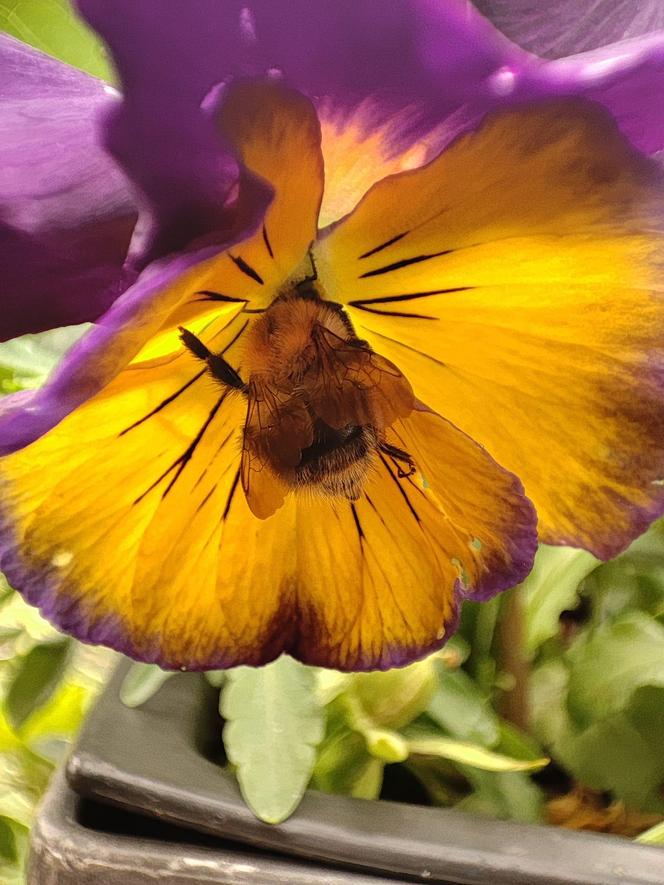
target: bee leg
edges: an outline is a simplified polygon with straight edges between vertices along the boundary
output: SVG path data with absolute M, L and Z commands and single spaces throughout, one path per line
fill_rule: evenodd
M 246 386 L 235 369 L 220 356 L 212 353 L 200 339 L 184 327 L 179 327 L 180 337 L 186 348 L 198 359 L 206 363 L 210 372 L 217 380 L 230 387 L 244 391 Z
M 416 466 L 412 457 L 409 453 L 384 441 L 378 445 L 381 451 L 390 457 L 397 469 L 397 474 L 399 478 L 404 478 L 413 475 L 416 471 Z M 405 464 L 407 469 L 401 466 Z
M 307 275 L 294 285 L 300 297 L 317 301 L 320 300 L 320 295 L 314 285 L 318 279 L 318 272 L 311 247 L 308 249 L 308 255 L 311 267 L 311 273 Z

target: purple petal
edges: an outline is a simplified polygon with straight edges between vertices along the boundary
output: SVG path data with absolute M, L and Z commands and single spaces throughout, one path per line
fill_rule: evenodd
M 429 149 L 438 150 L 461 130 L 475 124 L 491 107 L 564 94 L 583 94 L 604 102 L 641 149 L 652 151 L 662 146 L 659 94 L 662 73 L 658 45 L 637 43 L 612 50 L 627 57 L 615 72 L 591 58 L 548 66 L 507 40 L 468 3 L 461 0 L 342 0 L 313 3 L 309 0 L 225 0 L 192 0 L 185 7 L 153 0 L 77 0 L 83 15 L 109 44 L 124 85 L 126 100 L 110 120 L 109 145 L 148 196 L 157 215 L 167 219 L 165 234 L 153 232 L 152 255 L 160 253 L 160 238 L 174 246 L 173 225 L 185 200 L 185 227 L 199 234 L 224 220 L 215 219 L 229 170 L 222 146 L 214 140 L 207 114 L 200 107 L 213 87 L 231 77 L 280 70 L 291 84 L 311 96 L 338 125 L 346 118 L 372 132 L 390 122 L 393 128 L 384 149 L 396 155 L 439 127 Z
M 661 100 L 664 83 L 664 31 L 646 37 L 633 39 L 564 59 L 545 61 L 532 57 L 521 64 L 505 66 L 488 77 L 484 96 L 479 90 L 477 99 L 469 103 L 448 121 L 440 148 L 461 132 L 477 126 L 485 114 L 499 104 L 504 107 L 561 97 L 581 96 L 604 105 L 614 117 L 622 130 L 636 148 L 650 156 L 664 149 L 664 111 Z
M 94 115 L 116 101 L 101 82 L 56 61 L 8 37 L 0 35 L 0 263 L 2 267 L 4 296 L 0 316 L 0 339 L 98 318 L 130 280 L 122 268 L 136 215 L 126 180 L 97 143 Z
M 664 148 L 664 111 L 661 100 L 664 84 L 664 30 L 647 38 L 637 38 L 580 55 L 547 63 L 544 67 L 545 73 L 543 84 L 547 93 L 559 95 L 574 93 L 595 100 L 606 106 L 616 119 L 621 129 L 630 139 L 635 146 L 647 154 L 654 154 Z
M 233 76 L 256 75 L 280 69 L 289 82 L 336 114 L 352 110 L 370 96 L 373 102 L 371 124 L 393 117 L 398 112 L 411 111 L 406 142 L 431 129 L 460 105 L 486 89 L 485 81 L 496 69 L 528 58 L 461 0 L 390 0 L 341 0 L 313 3 L 309 0 L 257 0 L 249 5 L 239 0 L 192 0 L 185 6 L 157 0 L 77 0 L 82 13 L 110 47 L 123 84 L 125 102 L 109 122 L 108 144 L 162 216 L 168 217 L 170 201 L 173 220 L 183 199 L 209 224 L 224 197 L 224 154 L 200 105 L 215 85 Z
M 78 0 L 79 10 L 109 45 L 123 82 L 126 99 L 123 127 L 126 133 L 141 122 L 139 114 L 146 114 L 151 126 L 165 134 L 172 128 L 172 119 L 183 113 L 189 121 L 212 86 L 232 76 L 256 75 L 279 68 L 290 83 L 312 97 L 332 99 L 347 107 L 373 95 L 401 108 L 413 101 L 432 99 L 437 106 L 429 111 L 438 119 L 473 93 L 477 84 L 503 64 L 517 60 L 523 55 L 462 0 L 390 0 L 341 0 L 313 3 L 308 0 L 255 0 L 250 5 L 240 0 L 193 0 L 185 7 L 156 0 Z
M 105 144 L 137 186 L 141 205 L 139 233 L 132 245 L 132 258 L 137 267 L 143 267 L 150 261 L 183 247 L 197 238 L 218 230 L 221 242 L 233 224 L 226 205 L 238 179 L 238 166 L 224 149 L 210 115 L 200 107 L 210 88 L 221 80 L 221 75 L 200 80 L 197 73 L 196 49 L 205 53 L 205 63 L 212 57 L 218 64 L 226 48 L 214 42 L 214 29 L 209 32 L 205 21 L 197 19 L 195 5 L 183 15 L 181 7 L 149 1 L 145 5 L 126 2 L 119 5 L 80 2 L 81 11 L 108 43 L 122 80 L 124 99 L 105 119 Z M 200 33 L 190 26 L 196 21 Z M 192 53 L 178 51 L 184 47 Z M 198 36 L 205 38 L 201 46 Z
M 180 302 L 197 289 L 204 287 L 205 274 L 214 269 L 217 256 L 225 249 L 254 232 L 272 195 L 268 188 L 259 189 L 256 181 L 250 180 L 248 188 L 252 206 L 247 206 L 245 224 L 223 246 L 215 245 L 180 254 L 152 263 L 118 299 L 93 327 L 73 346 L 42 387 L 33 391 L 25 391 L 0 399 L 0 455 L 8 454 L 29 444 L 55 426 L 67 415 L 107 385 L 165 325 Z
M 70 350 L 44 386 L 33 391 L 23 391 L 0 400 L 0 455 L 5 455 L 32 442 L 57 424 L 68 414 L 100 390 L 121 371 L 140 350 L 145 341 L 157 332 L 182 296 L 180 288 L 168 287 L 190 269 L 220 251 L 213 246 L 203 250 L 152 264 L 112 306 L 96 326 L 90 329 Z
M 553 5 L 531 0 L 475 0 L 475 6 L 500 30 L 521 47 L 541 57 L 556 58 L 602 47 L 615 42 L 649 34 L 664 27 L 664 4 L 659 0 L 557 0 Z

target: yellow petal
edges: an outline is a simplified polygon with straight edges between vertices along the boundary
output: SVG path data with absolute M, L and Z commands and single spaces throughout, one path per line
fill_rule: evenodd
M 197 266 L 168 290 L 168 298 L 159 295 L 159 302 L 169 307 L 160 328 L 146 343 L 133 362 L 168 360 L 181 349 L 177 327 L 184 326 L 196 333 L 225 317 L 227 321 L 241 309 L 248 313 L 261 310 L 274 299 L 283 285 L 306 260 L 309 247 L 316 234 L 318 214 L 323 188 L 323 166 L 320 128 L 314 106 L 304 96 L 276 81 L 262 80 L 239 80 L 227 87 L 217 123 L 225 142 L 238 158 L 243 168 L 239 200 L 239 221 L 241 225 L 243 200 L 252 200 L 254 178 L 267 183 L 273 191 L 273 198 L 257 231 L 220 254 Z
M 649 162 L 632 151 L 604 110 L 588 102 L 567 99 L 493 116 L 476 132 L 458 140 L 429 166 L 386 179 L 371 190 L 354 213 L 323 236 L 315 258 L 327 297 L 346 302 L 358 333 L 406 374 L 418 395 L 486 447 L 499 462 L 519 475 L 538 510 L 542 540 L 585 547 L 603 558 L 615 554 L 664 508 L 664 358 L 664 287 L 661 276 L 662 190 Z
M 274 288 L 283 284 L 303 261 L 316 234 L 319 210 L 323 191 L 323 166 L 320 125 L 313 104 L 300 93 L 285 86 L 279 81 L 239 80 L 229 87 L 221 109 L 219 128 L 247 170 L 260 179 L 268 182 L 274 190 L 274 198 L 266 213 L 263 225 L 256 235 L 236 250 L 231 249 L 219 268 L 222 292 L 233 297 L 251 298 L 253 306 L 267 306 L 274 296 Z
M 397 466 L 386 456 L 379 456 L 361 497 L 354 503 L 301 496 L 297 503 L 297 609 L 298 629 L 290 653 L 309 663 L 345 670 L 383 669 L 403 665 L 441 646 L 456 626 L 460 601 L 465 595 L 484 599 L 520 581 L 530 570 L 536 544 L 535 515 L 517 480 L 497 465 L 480 447 L 442 418 L 430 412 L 418 411 L 398 423 L 388 440 L 412 453 L 419 471 L 411 477 L 399 477 Z
M 417 412 L 400 424 L 392 441 L 407 446 L 422 465 L 426 476 L 402 478 L 387 458 L 379 459 L 361 499 L 355 503 L 291 494 L 273 517 L 258 520 L 250 511 L 241 489 L 239 438 L 245 411 L 244 397 L 219 388 L 184 361 L 146 370 L 131 370 L 34 444 L 3 460 L 0 475 L 2 502 L 2 566 L 12 583 L 56 625 L 86 641 L 106 644 L 139 659 L 169 667 L 212 668 L 264 663 L 286 650 L 304 661 L 342 669 L 371 669 L 403 664 L 441 645 L 456 625 L 460 600 L 467 595 L 487 596 L 522 579 L 531 566 L 535 546 L 534 515 L 516 480 L 451 425 L 431 413 Z
M 4 528 L 3 561 L 13 584 L 52 621 L 82 639 L 110 645 L 140 659 L 175 667 L 227 666 L 239 662 L 256 663 L 279 652 L 280 630 L 273 645 L 274 621 L 288 595 L 271 566 L 276 550 L 285 567 L 290 552 L 281 548 L 278 523 L 257 521 L 249 512 L 238 481 L 240 433 L 246 407 L 242 396 L 222 391 L 190 358 L 147 370 L 131 369 L 37 442 L 2 461 L 0 473 Z

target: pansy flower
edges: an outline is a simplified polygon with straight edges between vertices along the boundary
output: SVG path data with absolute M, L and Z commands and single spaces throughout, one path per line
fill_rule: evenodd
M 330 3 L 198 0 L 187 5 L 80 0 L 81 11 L 108 43 L 121 77 L 122 96 L 13 42 L 2 47 L 13 139 L 3 150 L 10 186 L 5 215 L 8 280 L 5 335 L 75 321 L 96 321 L 41 390 L 5 399 L 0 424 L 1 566 L 16 587 L 61 629 L 166 667 L 213 668 L 265 663 L 285 651 L 308 663 L 349 670 L 401 666 L 440 646 L 455 628 L 462 599 L 483 600 L 525 578 L 539 538 L 612 557 L 664 510 L 664 303 L 662 299 L 662 188 L 659 168 L 648 156 L 664 146 L 664 117 L 657 107 L 664 74 L 664 40 L 653 38 L 578 59 L 544 63 L 507 41 L 465 3 L 359 1 Z M 94 142 L 101 125 L 109 156 Z

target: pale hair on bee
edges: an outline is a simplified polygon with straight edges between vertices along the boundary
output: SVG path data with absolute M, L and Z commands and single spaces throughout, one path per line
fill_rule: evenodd
M 214 354 L 191 332 L 181 327 L 181 340 L 196 358 L 205 362 L 211 375 L 222 385 L 239 390 L 247 398 L 247 414 L 243 431 L 241 481 L 250 508 L 257 517 L 266 518 L 273 514 L 292 490 L 357 501 L 373 463 L 381 452 L 395 462 L 401 476 L 412 474 L 416 469 L 410 454 L 386 441 L 385 430 L 400 418 L 408 417 L 416 402 L 409 382 L 393 363 L 374 352 L 366 341 L 358 338 L 350 320 L 340 304 L 322 299 L 316 287 L 315 267 L 313 274 L 287 287 L 251 325 L 245 335 L 245 348 L 242 360 L 246 381 L 219 355 Z

